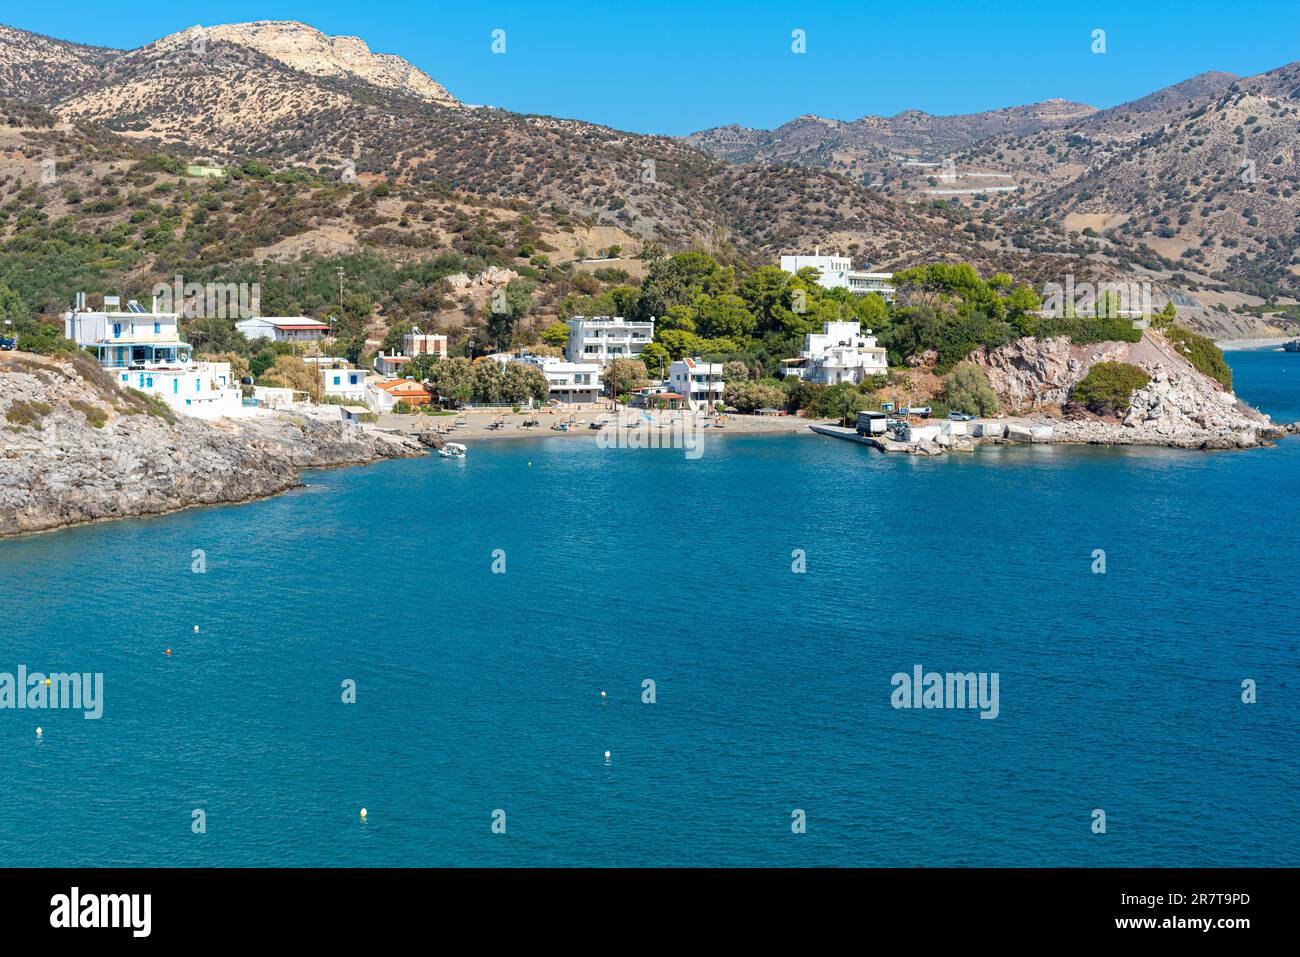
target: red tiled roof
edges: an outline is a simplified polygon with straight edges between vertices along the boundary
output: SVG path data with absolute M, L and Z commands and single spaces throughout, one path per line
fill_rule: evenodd
M 378 387 L 385 390 L 391 394 L 401 392 L 428 394 L 428 390 L 420 383 L 408 380 L 399 380 L 379 383 Z

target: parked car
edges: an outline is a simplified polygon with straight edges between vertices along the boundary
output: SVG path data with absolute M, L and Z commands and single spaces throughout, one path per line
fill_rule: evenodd
M 11 351 L 15 349 L 17 341 L 15 337 L 0 337 L 0 351 Z
M 955 411 L 950 411 L 948 415 L 948 419 L 956 421 L 971 421 L 977 417 L 975 416 Z

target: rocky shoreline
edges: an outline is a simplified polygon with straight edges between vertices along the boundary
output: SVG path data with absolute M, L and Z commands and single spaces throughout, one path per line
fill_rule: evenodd
M 76 357 L 57 360 L 23 354 L 9 354 L 0 359 L 0 538 L 111 519 L 157 515 L 199 505 L 233 504 L 264 498 L 301 485 L 300 469 L 368 464 L 383 459 L 426 454 L 424 448 L 410 438 L 346 423 L 290 414 L 208 422 L 170 414 L 164 406 L 119 389 L 90 363 Z
M 1074 345 L 1064 338 L 1045 340 L 1024 338 L 990 350 L 979 349 L 969 359 L 983 369 L 1003 408 L 1011 411 L 998 417 L 966 422 L 938 422 L 912 430 L 920 438 L 898 441 L 881 438 L 870 443 L 885 451 L 929 455 L 969 451 L 986 444 L 1073 444 L 1164 447 L 1203 450 L 1262 448 L 1300 431 L 1298 424 L 1278 424 L 1200 371 L 1162 335 L 1147 330 L 1140 341 Z M 1141 367 L 1151 376 L 1148 384 L 1134 392 L 1121 416 L 1100 417 L 1070 403 L 1071 391 L 1097 362 L 1125 362 Z
M 157 515 L 195 506 L 239 503 L 264 498 L 301 485 L 300 470 L 366 464 L 384 459 L 423 455 L 441 442 L 436 437 L 352 424 L 322 415 L 286 412 L 208 422 L 177 415 L 160 402 L 120 388 L 87 357 L 76 355 L 54 359 L 23 353 L 0 353 L 0 538 L 113 519 Z M 867 441 L 887 451 L 926 455 L 971 451 L 981 444 L 1055 444 L 1140 445 L 1209 450 L 1256 448 L 1300 431 L 1296 425 L 1278 425 L 1195 368 L 1161 336 L 1147 332 L 1140 342 L 1076 346 L 1065 340 L 1023 339 L 970 357 L 982 367 L 1008 414 L 974 422 L 937 422 L 916 430 L 925 437 L 915 441 L 863 440 L 842 429 L 819 427 L 821 433 Z M 1150 383 L 1135 392 L 1121 418 L 1099 418 L 1069 405 L 1070 389 L 1099 361 L 1130 362 L 1149 371 Z M 803 431 L 809 420 L 758 423 L 753 431 Z

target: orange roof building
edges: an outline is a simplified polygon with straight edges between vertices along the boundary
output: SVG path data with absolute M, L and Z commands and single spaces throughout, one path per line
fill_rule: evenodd
M 383 390 L 392 396 L 395 402 L 402 401 L 410 405 L 427 405 L 433 400 L 430 392 L 422 383 L 407 379 L 394 379 L 378 383 L 377 387 Z

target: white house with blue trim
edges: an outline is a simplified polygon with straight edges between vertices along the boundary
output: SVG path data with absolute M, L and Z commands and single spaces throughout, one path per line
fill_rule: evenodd
M 79 346 L 95 352 L 100 365 L 124 388 L 129 387 L 160 398 L 175 411 L 200 418 L 237 417 L 251 413 L 242 403 L 242 392 L 232 375 L 229 363 L 194 360 L 191 346 L 181 339 L 178 314 L 147 311 L 132 299 L 123 310 L 118 297 L 105 296 L 103 310 L 90 310 L 85 304 L 85 296 L 80 294 L 75 308 L 65 314 L 65 335 Z
M 322 379 L 323 395 L 351 399 L 362 402 L 367 400 L 367 371 L 354 367 L 344 359 L 316 359 Z

